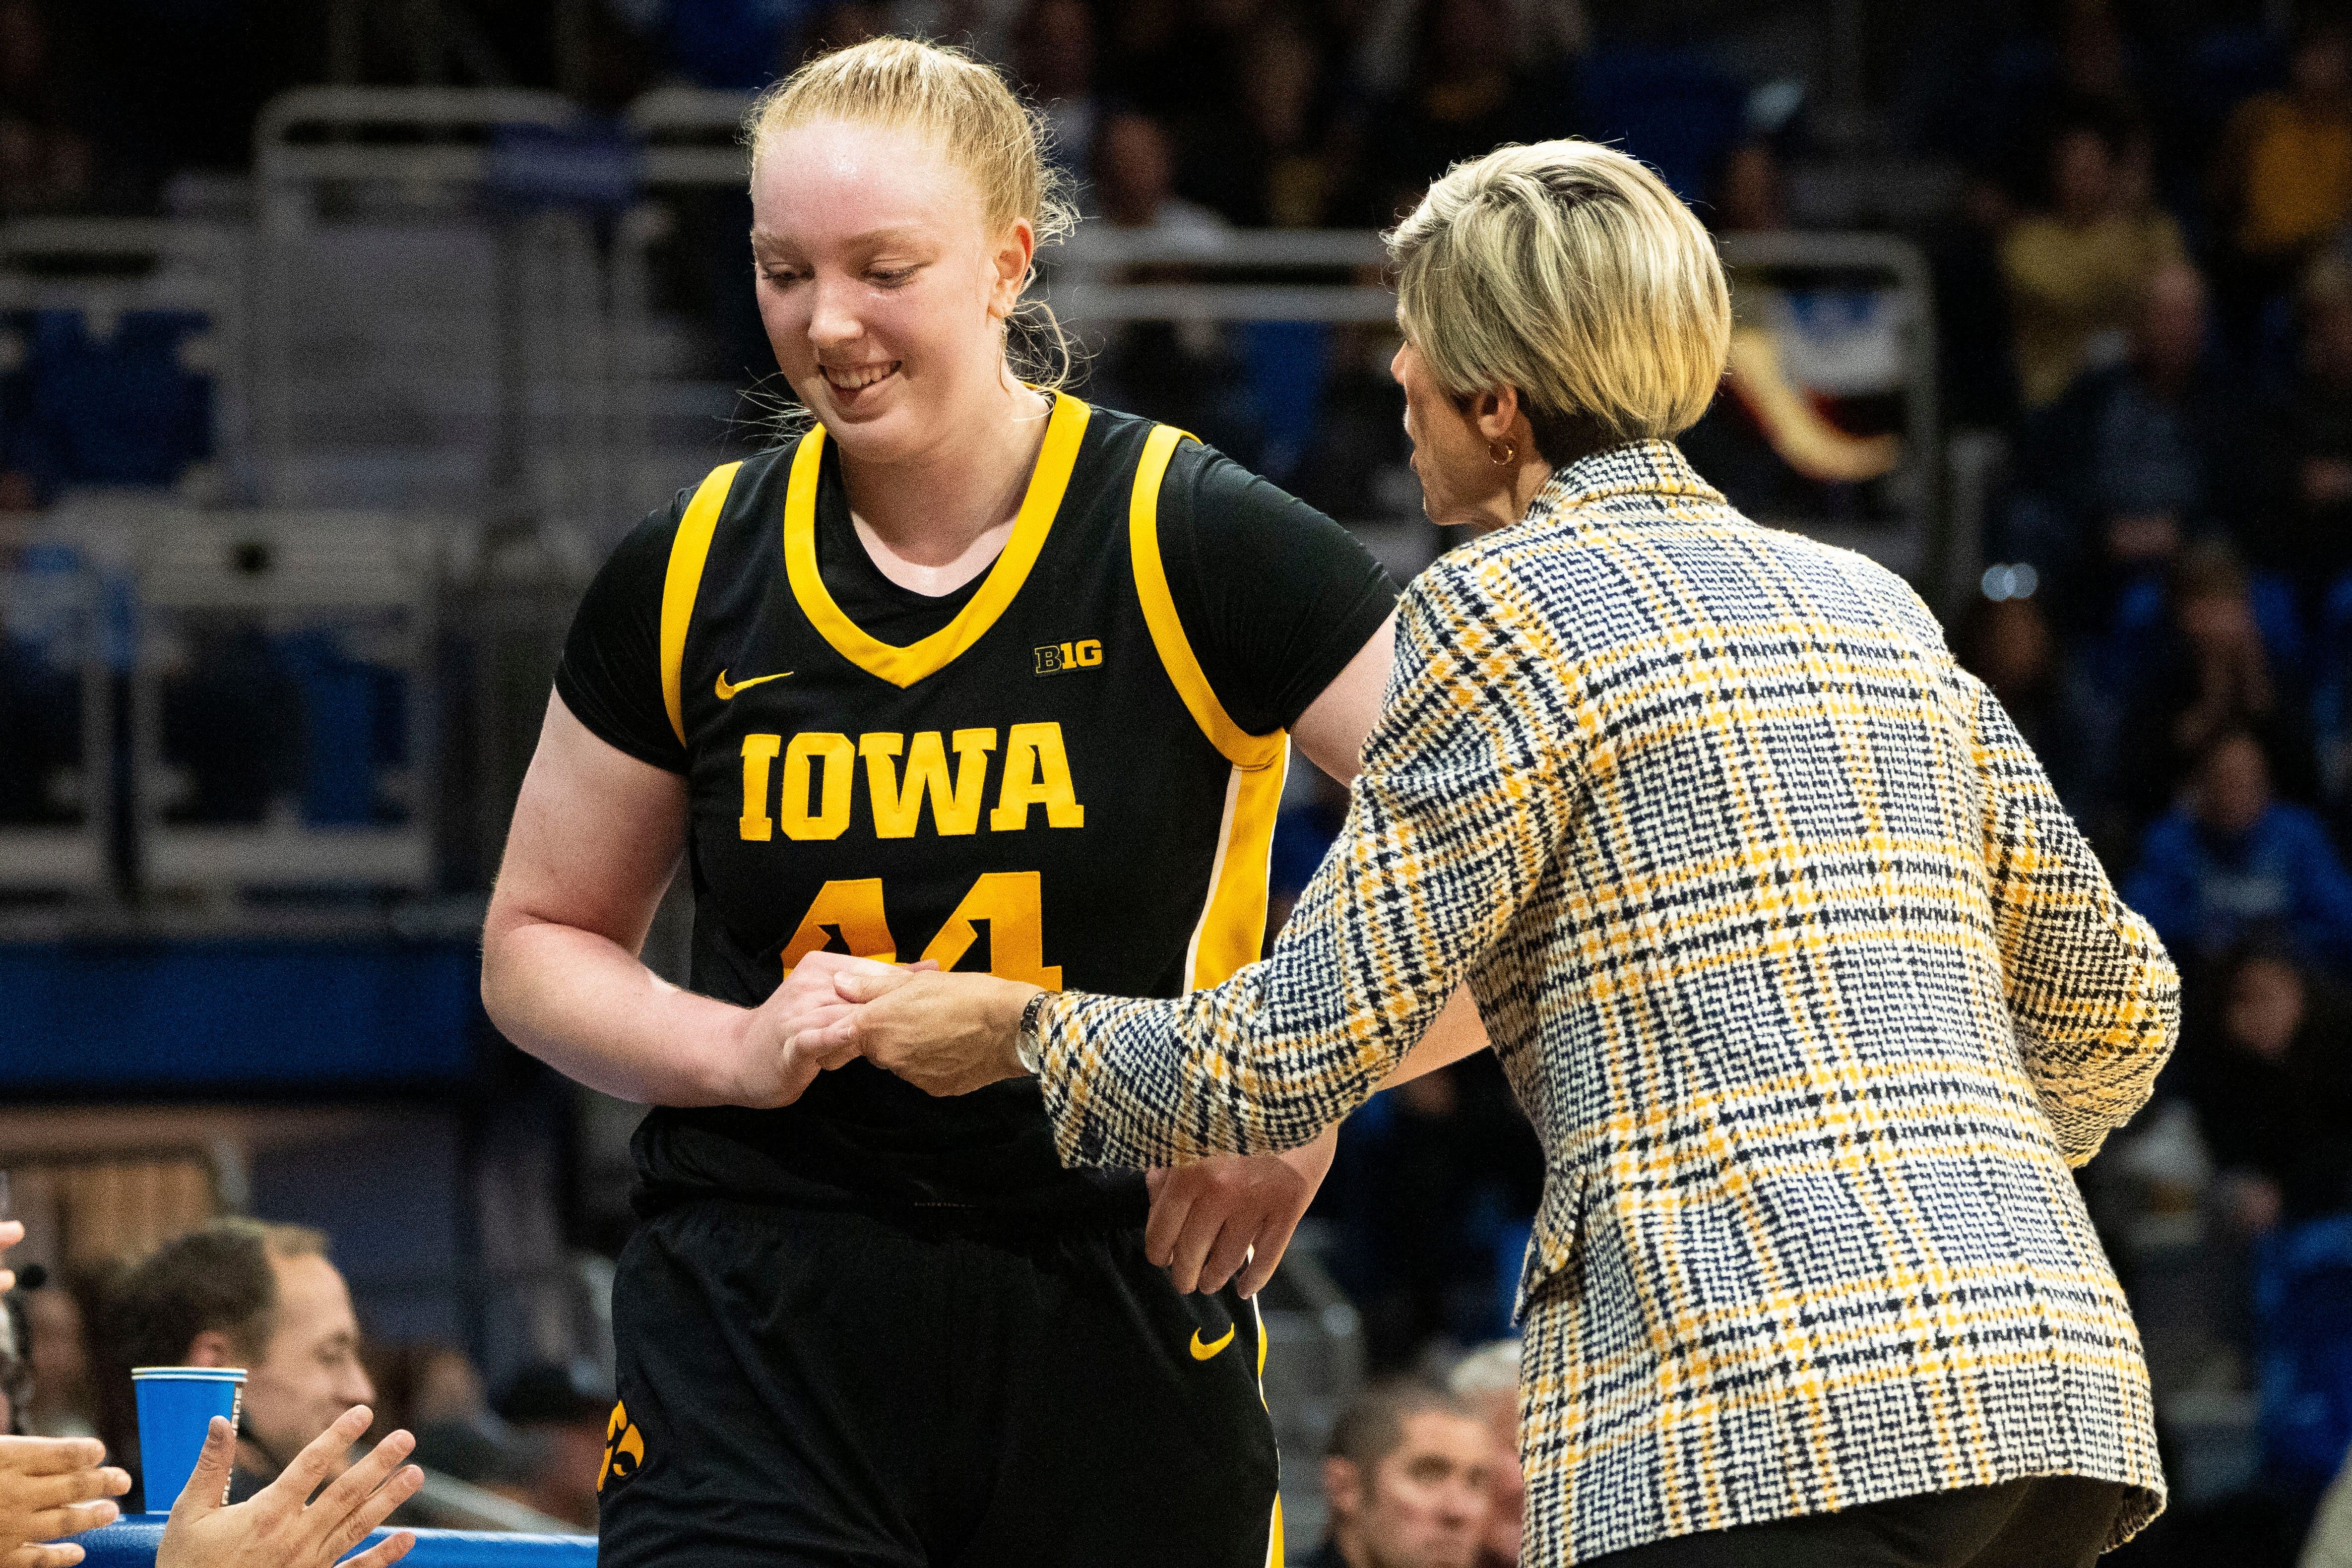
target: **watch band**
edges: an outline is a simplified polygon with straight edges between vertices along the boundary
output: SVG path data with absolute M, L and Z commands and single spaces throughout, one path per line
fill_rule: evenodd
M 1052 993 L 1040 989 L 1027 1000 L 1021 1014 L 1016 1050 L 1023 1067 L 1034 1077 L 1039 1072 L 1043 1053 L 1043 1042 L 1038 1031 L 1042 1011 Z

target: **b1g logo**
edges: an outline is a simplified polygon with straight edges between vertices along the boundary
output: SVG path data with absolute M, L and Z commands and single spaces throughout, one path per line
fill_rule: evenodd
M 1042 676 L 1075 669 L 1099 666 L 1103 661 L 1103 650 L 1099 640 L 1088 640 L 1037 647 L 1034 650 L 1036 659 L 1035 674 Z

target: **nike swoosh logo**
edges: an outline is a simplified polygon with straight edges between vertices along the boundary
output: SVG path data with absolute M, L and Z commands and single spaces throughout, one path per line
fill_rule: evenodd
M 1234 1339 L 1237 1325 L 1228 1327 L 1223 1335 L 1212 1343 L 1203 1343 L 1199 1329 L 1192 1332 L 1190 1346 L 1191 1354 L 1197 1361 L 1204 1362 L 1213 1358 L 1226 1347 Z
M 722 701 L 730 699 L 740 692 L 761 684 L 790 675 L 793 672 L 787 671 L 753 677 L 743 682 L 731 684 L 728 680 L 726 671 L 722 669 L 718 677 L 715 688 L 717 696 Z

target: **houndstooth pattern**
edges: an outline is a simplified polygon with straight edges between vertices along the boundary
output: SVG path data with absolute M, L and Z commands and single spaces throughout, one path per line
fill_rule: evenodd
M 1934 618 L 1898 579 L 1864 559 L 1741 518 L 1663 442 L 1602 453 L 1554 476 L 1523 521 L 1441 560 L 1412 586 L 1400 611 L 1397 665 L 1343 832 L 1270 956 L 1218 988 L 1166 1002 L 1065 996 L 1044 1009 L 1041 1077 L 1066 1161 L 1136 1166 L 1300 1145 L 1368 1097 L 1465 976 L 1549 1166 L 1521 1289 L 1528 1563 L 1568 1563 L 1660 1538 L 2037 1474 L 2077 1473 L 2134 1487 L 2117 1542 L 2163 1506 L 2149 1395 L 2136 1329 L 2069 1173 L 2143 1102 L 2177 1032 L 2178 979 L 2152 930 L 2122 904 L 2000 705 L 1951 659 Z

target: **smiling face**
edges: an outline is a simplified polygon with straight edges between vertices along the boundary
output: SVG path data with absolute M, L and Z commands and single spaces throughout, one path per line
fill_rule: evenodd
M 830 119 L 774 133 L 761 148 L 752 186 L 757 298 L 772 346 L 793 391 L 856 460 L 882 464 L 904 461 L 957 435 L 989 399 L 1018 392 L 1004 360 L 1003 322 L 1017 304 L 1035 243 L 1025 219 L 992 228 L 978 185 L 937 143 L 917 131 Z

